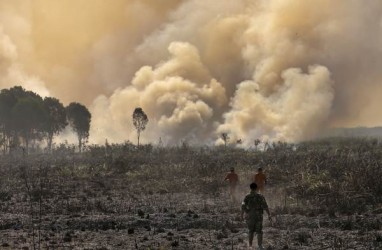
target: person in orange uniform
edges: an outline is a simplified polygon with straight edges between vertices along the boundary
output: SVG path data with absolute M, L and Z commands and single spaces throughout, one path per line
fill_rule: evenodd
M 230 190 L 230 195 L 232 200 L 235 202 L 237 201 L 236 196 L 236 189 L 239 182 L 239 178 L 237 174 L 236 174 L 234 169 L 233 166 L 230 170 L 229 174 L 228 172 L 227 174 L 224 180 L 224 181 L 228 181 Z
M 258 192 L 262 194 L 264 193 L 264 189 L 267 182 L 267 180 L 266 176 L 263 172 L 263 170 L 262 168 L 258 168 L 258 170 L 256 174 L 254 175 L 253 180 L 256 183 L 258 188 Z

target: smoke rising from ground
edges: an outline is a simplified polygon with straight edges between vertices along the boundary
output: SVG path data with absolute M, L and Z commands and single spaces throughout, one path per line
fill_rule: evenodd
M 181 139 L 197 143 L 220 143 L 219 133 L 228 132 L 232 141 L 240 139 L 248 145 L 256 138 L 295 141 L 313 138 L 328 126 L 373 126 L 382 124 L 382 117 L 378 115 L 382 90 L 380 71 L 382 64 L 382 2 L 374 0 L 365 3 L 357 0 L 321 1 L 285 0 L 252 0 L 224 1 L 173 0 L 169 1 L 145 0 L 70 0 L 62 1 L 40 0 L 0 0 L 0 88 L 18 84 L 42 94 L 55 96 L 67 103 L 77 100 L 87 105 L 93 113 L 90 142 L 135 140 L 135 132 L 132 126 L 132 113 L 135 107 L 141 106 L 150 119 L 147 129 L 142 133 L 143 142 L 156 142 L 160 137 L 167 143 L 178 143 Z

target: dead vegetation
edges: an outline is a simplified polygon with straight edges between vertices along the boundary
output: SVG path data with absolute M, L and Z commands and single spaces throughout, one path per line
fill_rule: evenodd
M 244 249 L 246 240 L 246 227 L 238 218 L 239 204 L 232 204 L 225 192 L 224 174 L 231 165 L 235 167 L 241 178 L 241 197 L 246 192 L 250 177 L 260 165 L 269 177 L 268 191 L 266 195 L 275 217 L 274 224 L 266 225 L 265 242 L 268 249 L 377 249 L 382 246 L 382 190 L 379 184 L 382 176 L 382 146 L 377 140 L 365 139 L 333 139 L 329 140 L 296 144 L 276 143 L 269 146 L 266 151 L 231 148 L 191 147 L 185 144 L 180 147 L 164 148 L 145 145 L 138 150 L 130 144 L 91 146 L 81 154 L 74 153 L 71 148 L 61 147 L 50 155 L 36 154 L 20 158 L 8 156 L 1 156 L 0 181 L 0 248 L 9 249 Z

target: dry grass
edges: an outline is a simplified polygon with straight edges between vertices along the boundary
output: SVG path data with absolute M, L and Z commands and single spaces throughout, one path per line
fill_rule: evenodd
M 94 146 L 81 155 L 73 153 L 70 149 L 63 148 L 51 155 L 31 155 L 22 159 L 6 156 L 1 157 L 0 180 L 0 240 L 1 248 L 20 249 L 144 249 L 244 249 L 246 239 L 246 225 L 239 220 L 239 204 L 232 204 L 226 192 L 226 186 L 222 180 L 228 168 L 234 165 L 241 178 L 240 197 L 246 193 L 250 175 L 261 165 L 270 179 L 266 197 L 276 217 L 272 225 L 266 224 L 265 237 L 267 249 L 376 249 L 381 246 L 382 214 L 381 203 L 382 191 L 379 182 L 382 176 L 381 162 L 382 158 L 382 146 L 373 140 L 360 139 L 348 141 L 335 139 L 328 141 L 313 142 L 297 145 L 276 144 L 265 152 L 230 148 L 192 148 L 187 146 L 170 148 L 154 148 L 148 145 L 137 150 L 129 144 L 104 147 Z

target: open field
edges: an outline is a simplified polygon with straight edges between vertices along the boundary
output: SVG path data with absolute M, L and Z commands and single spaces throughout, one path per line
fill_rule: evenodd
M 24 157 L 2 156 L 0 172 L 0 249 L 246 249 L 247 236 L 245 223 L 240 220 L 240 204 L 232 203 L 228 196 L 226 183 L 222 181 L 229 167 L 234 166 L 241 179 L 240 198 L 244 198 L 250 179 L 257 167 L 263 167 L 270 181 L 265 195 L 274 217 L 273 224 L 269 223 L 265 215 L 264 243 L 265 249 L 382 249 L 382 187 L 380 183 L 382 176 L 382 146 L 378 140 L 360 139 L 332 139 L 330 140 L 291 145 L 276 143 L 263 150 L 247 150 L 231 148 L 195 148 L 185 145 L 174 148 L 154 148 L 146 145 L 137 150 L 129 144 L 121 145 L 91 146 L 82 154 L 73 153 L 70 148 L 62 147 L 51 155 L 34 154 Z

